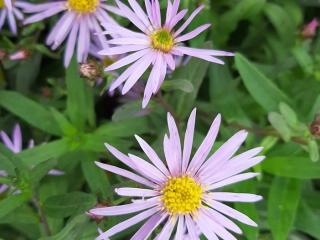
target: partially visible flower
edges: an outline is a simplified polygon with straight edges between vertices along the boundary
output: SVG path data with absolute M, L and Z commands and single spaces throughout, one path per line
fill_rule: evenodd
M 136 0 L 128 0 L 132 10 L 120 1 L 116 0 L 121 13 L 138 28 L 142 32 L 136 32 L 114 24 L 109 22 L 103 24 L 107 30 L 107 34 L 111 34 L 113 38 L 108 43 L 115 46 L 99 52 L 103 55 L 117 55 L 125 53 L 134 52 L 111 65 L 104 70 L 111 71 L 131 64 L 113 83 L 110 88 L 110 92 L 125 82 L 124 86 L 122 90 L 122 94 L 126 94 L 148 69 L 151 65 L 152 69 L 146 84 L 142 106 L 146 107 L 152 95 L 158 92 L 167 72 L 167 68 L 174 70 L 176 66 L 174 57 L 185 55 L 200 58 L 214 63 L 223 64 L 223 61 L 213 56 L 233 56 L 233 54 L 228 52 L 208 49 L 200 49 L 183 46 L 183 42 L 187 41 L 195 37 L 210 27 L 210 24 L 205 24 L 186 34 L 181 34 L 186 29 L 193 19 L 203 8 L 203 6 L 198 7 L 182 25 L 176 29 L 174 29 L 187 13 L 187 10 L 178 11 L 180 0 L 174 0 L 173 4 L 168 0 L 165 22 L 161 22 L 161 18 L 160 5 L 158 0 L 145 0 L 146 14 Z
M 204 235 L 208 239 L 216 239 L 237 240 L 229 231 L 240 234 L 241 230 L 229 217 L 251 226 L 258 226 L 255 222 L 245 215 L 221 202 L 256 202 L 263 198 L 255 194 L 223 192 L 217 190 L 223 187 L 255 177 L 259 174 L 253 172 L 241 173 L 261 162 L 265 157 L 256 155 L 262 151 L 261 147 L 255 148 L 234 156 L 247 137 L 247 131 L 239 131 L 210 156 L 209 155 L 218 134 L 221 118 L 219 114 L 214 120 L 207 135 L 191 159 L 195 124 L 196 110 L 194 110 L 189 118 L 182 148 L 177 126 L 172 116 L 168 114 L 168 124 L 169 134 L 164 136 L 163 146 L 166 165 L 160 158 L 154 150 L 140 136 L 135 136 L 144 153 L 148 157 L 148 161 L 132 154 L 125 155 L 112 146 L 106 144 L 107 149 L 118 159 L 133 170 L 130 171 L 104 163 L 96 162 L 99 167 L 144 185 L 142 188 L 124 187 L 114 189 L 119 196 L 136 197 L 132 203 L 116 206 L 97 208 L 90 210 L 91 214 L 106 216 L 115 216 L 136 213 L 136 215 L 114 226 L 99 236 L 97 240 L 107 239 L 128 228 L 145 220 L 145 222 L 134 235 L 131 239 L 136 240 L 147 239 L 160 224 L 164 224 L 162 229 L 155 239 L 159 240 L 170 239 L 171 235 L 175 235 L 176 240 L 188 239 L 199 239 L 199 233 Z
M 0 138 L 5 146 L 9 149 L 14 153 L 18 153 L 22 151 L 23 150 L 22 145 L 22 136 L 21 129 L 19 124 L 16 124 L 13 130 L 11 138 L 3 131 L 0 131 Z M 53 170 L 48 171 L 50 175 L 61 175 L 65 173 L 61 171 L 52 169 Z M 4 185 L 0 185 L 0 193 L 6 190 L 8 186 Z M 34 141 L 31 139 L 28 144 L 28 148 L 32 148 L 34 145 Z M 0 172 L 0 176 L 6 176 L 6 172 L 5 172 L 1 170 Z
M 77 59 L 79 63 L 86 62 L 90 49 L 90 46 L 96 37 L 102 46 L 107 46 L 106 37 L 102 35 L 103 30 L 100 26 L 100 22 L 115 22 L 107 13 L 106 10 L 118 12 L 116 8 L 105 4 L 105 0 L 65 0 L 63 1 L 57 1 L 39 4 L 25 3 L 23 7 L 24 12 L 35 14 L 23 21 L 26 24 L 34 23 L 63 12 L 63 15 L 53 28 L 50 33 L 45 43 L 50 46 L 53 50 L 57 49 L 66 39 L 66 46 L 64 60 L 64 66 L 67 67 L 70 62 L 77 44 Z
M 19 9 L 23 3 L 22 1 L 14 1 L 13 6 L 11 0 L 0 0 L 0 30 L 1 30 L 6 20 L 8 21 L 9 27 L 11 32 L 15 35 L 17 34 L 17 28 L 16 19 L 22 21 L 24 17 L 23 16 L 22 12 Z
M 317 29 L 319 25 L 319 21 L 315 18 L 306 25 L 304 27 L 302 31 L 302 36 L 305 38 L 311 38 L 315 36 L 316 32 Z

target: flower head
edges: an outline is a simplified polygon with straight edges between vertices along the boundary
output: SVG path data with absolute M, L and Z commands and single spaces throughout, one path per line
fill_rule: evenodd
M 141 198 L 124 205 L 98 208 L 89 211 L 93 214 L 103 216 L 123 215 L 133 213 L 138 214 L 116 225 L 100 235 L 97 240 L 107 239 L 120 232 L 140 222 L 147 220 L 131 239 L 147 239 L 160 224 L 164 223 L 163 228 L 155 239 L 170 239 L 171 235 L 175 234 L 175 239 L 198 239 L 201 233 L 209 239 L 236 239 L 229 231 L 241 234 L 241 230 L 229 217 L 251 226 L 257 226 L 255 222 L 245 215 L 221 202 L 255 202 L 261 200 L 261 196 L 245 193 L 237 193 L 223 192 L 216 190 L 225 186 L 252 178 L 259 174 L 250 172 L 246 173 L 241 173 L 264 160 L 264 156 L 256 156 L 262 149 L 261 147 L 255 148 L 234 156 L 247 136 L 247 132 L 239 131 L 210 156 L 209 155 L 217 136 L 221 120 L 220 114 L 216 117 L 211 126 L 207 135 L 193 156 L 191 157 L 195 124 L 196 110 L 193 110 L 189 119 L 182 149 L 178 130 L 172 116 L 168 113 L 168 121 L 169 135 L 165 135 L 163 145 L 166 165 L 160 158 L 154 150 L 141 138 L 136 136 L 137 141 L 148 158 L 149 162 L 132 154 L 127 156 L 111 146 L 106 144 L 107 149 L 118 159 L 134 171 L 133 172 L 110 165 L 97 162 L 96 164 L 101 168 L 132 180 L 143 185 L 143 188 L 124 187 L 115 189 L 117 195 Z
M 111 17 L 107 14 L 107 10 L 112 11 L 118 11 L 114 7 L 106 5 L 104 0 L 64 0 L 62 1 L 57 1 L 39 4 L 33 4 L 27 3 L 23 5 L 23 8 L 26 13 L 33 13 L 33 15 L 27 18 L 24 22 L 26 24 L 37 22 L 62 12 L 64 12 L 60 19 L 53 28 L 47 38 L 46 44 L 50 46 L 53 50 L 57 49 L 66 39 L 66 46 L 64 60 L 65 67 L 68 66 L 75 50 L 77 44 L 77 59 L 79 63 L 85 62 L 90 52 L 90 45 L 97 39 L 104 48 L 108 47 L 106 38 L 102 33 L 102 29 L 99 22 L 111 22 L 115 23 Z
M 181 26 L 176 27 L 186 14 L 186 9 L 179 11 L 180 0 L 174 0 L 173 5 L 170 0 L 168 2 L 165 21 L 163 23 L 161 19 L 160 5 L 158 0 L 145 0 L 146 13 L 136 0 L 129 0 L 130 8 L 118 0 L 117 3 L 122 15 L 134 24 L 141 32 L 136 32 L 111 23 L 105 23 L 103 24 L 113 38 L 109 42 L 113 47 L 100 51 L 101 55 L 119 55 L 124 53 L 135 52 L 122 58 L 118 61 L 106 68 L 106 71 L 111 71 L 131 64 L 113 83 L 110 88 L 110 92 L 125 82 L 122 93 L 126 94 L 148 69 L 151 65 L 151 72 L 149 76 L 145 90 L 142 107 L 146 107 L 152 95 L 157 93 L 167 73 L 167 68 L 174 70 L 176 66 L 174 58 L 184 55 L 200 58 L 214 63 L 223 64 L 223 61 L 213 56 L 233 56 L 233 53 L 208 49 L 199 49 L 183 46 L 183 42 L 190 40 L 209 28 L 210 24 L 205 24 L 188 33 L 182 34 L 194 18 L 203 8 L 203 6 L 198 7 Z
M 10 138 L 4 131 L 0 131 L 0 140 L 2 140 L 3 144 L 14 153 L 18 153 L 22 151 L 23 149 L 23 142 L 21 128 L 19 124 L 16 124 L 13 129 L 11 139 Z M 49 171 L 50 176 L 51 175 L 60 175 L 64 174 L 62 171 L 53 169 Z M 0 193 L 4 192 L 9 187 L 6 185 L 1 185 L 0 183 Z M 34 141 L 31 139 L 28 144 L 28 148 L 30 148 L 34 147 Z M 0 176 L 5 176 L 7 175 L 5 171 L 1 170 L 0 171 Z
M 19 9 L 22 3 L 24 2 L 18 1 L 14 1 L 12 4 L 11 0 L 0 0 L 0 30 L 1 30 L 6 20 L 8 21 L 9 27 L 11 32 L 15 35 L 17 34 L 17 28 L 16 19 L 22 21 L 24 17 L 23 16 L 22 12 Z
M 319 25 L 319 21 L 315 18 L 306 25 L 304 27 L 302 31 L 302 36 L 305 38 L 311 38 L 315 36 L 316 35 L 316 31 Z

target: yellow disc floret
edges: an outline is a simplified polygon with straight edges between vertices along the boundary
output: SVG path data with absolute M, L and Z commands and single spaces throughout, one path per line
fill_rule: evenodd
M 4 0 L 0 0 L 0 9 L 5 7 L 5 5 Z
M 67 4 L 67 8 L 72 11 L 75 11 L 82 14 L 95 12 L 100 2 L 100 0 L 68 0 Z
M 164 29 L 159 29 L 151 34 L 150 36 L 151 40 L 151 44 L 153 48 L 167 53 L 168 52 L 171 50 L 174 45 L 174 39 L 170 32 L 168 30 Z
M 191 213 L 195 211 L 200 208 L 201 204 L 201 200 L 203 192 L 202 187 L 192 178 L 188 176 L 184 176 L 180 177 L 174 177 L 169 179 L 164 186 L 162 190 L 162 201 L 165 209 L 171 214 L 186 214 Z

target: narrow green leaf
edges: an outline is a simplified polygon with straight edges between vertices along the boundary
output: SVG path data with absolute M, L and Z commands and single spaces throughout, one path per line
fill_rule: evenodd
M 298 180 L 278 177 L 273 180 L 271 188 L 269 193 L 268 206 L 268 220 L 274 240 L 287 240 L 290 231 L 292 230 L 300 198 L 301 186 L 301 182 Z
M 110 199 L 112 198 L 113 194 L 113 190 L 111 186 L 107 176 L 104 171 L 97 167 L 94 161 L 97 157 L 96 154 L 84 153 L 84 157 L 82 158 L 81 163 L 82 171 L 87 182 L 92 192 L 96 194 L 99 194 L 103 200 Z
M 316 212 L 320 209 L 313 209 L 304 202 L 302 202 L 299 207 L 299 208 L 295 223 L 295 227 L 299 230 L 310 235 L 311 236 L 317 239 L 320 239 L 320 230 L 319 226 L 320 220 L 320 215 Z
M 64 115 L 55 109 L 53 108 L 51 108 L 51 110 L 52 114 L 59 126 L 61 131 L 63 132 L 65 136 L 75 135 L 77 133 L 77 129 L 72 125 Z
M 86 83 L 84 79 L 80 77 L 79 69 L 78 64 L 75 59 L 73 59 L 66 71 L 67 98 L 67 112 L 70 119 L 72 123 L 80 129 L 84 129 L 86 122 L 90 123 L 90 125 L 94 125 L 95 118 L 94 113 L 93 98 L 92 89 Z
M 49 111 L 38 103 L 25 97 L 17 92 L 0 90 L 0 106 L 11 112 L 27 122 L 33 126 L 45 132 L 55 135 L 62 135 L 57 124 Z
M 69 145 L 67 140 L 66 139 L 63 139 L 59 140 L 53 141 L 49 143 L 45 143 L 23 151 L 19 153 L 18 154 L 17 156 L 21 158 L 24 163 L 29 166 L 34 166 L 50 159 L 56 159 L 62 155 L 69 151 L 68 146 Z
M 288 103 L 290 102 L 288 97 L 269 79 L 241 54 L 237 53 L 235 57 L 236 66 L 240 74 L 245 86 L 251 95 L 255 100 L 259 104 L 268 112 L 273 111 L 277 111 L 280 102 L 284 102 Z
M 53 240 L 80 239 L 79 237 L 81 234 L 83 230 L 89 219 L 86 215 L 79 215 L 70 220 L 62 230 L 62 231 L 55 235 L 54 236 L 41 238 L 40 240 Z
M 93 207 L 96 203 L 96 199 L 93 195 L 81 192 L 73 192 L 65 194 L 53 196 L 48 198 L 43 204 L 44 210 L 47 215 L 51 217 L 62 218 L 77 214 L 82 213 L 88 210 Z
M 291 137 L 291 131 L 282 115 L 276 112 L 272 112 L 268 114 L 268 119 L 271 124 L 277 131 L 285 141 L 289 141 Z
M 16 209 L 26 202 L 31 198 L 31 194 L 28 192 L 24 192 L 19 194 L 9 196 L 6 198 L 0 201 L 0 218 L 2 218 Z
M 290 127 L 294 128 L 296 127 L 298 123 L 298 119 L 296 114 L 294 110 L 289 106 L 285 103 L 281 102 L 279 106 L 280 112 L 283 117 Z
M 265 159 L 262 163 L 262 167 L 264 171 L 279 176 L 295 178 L 302 179 L 311 179 L 320 178 L 320 162 L 312 162 L 309 157 L 297 156 L 277 156 L 279 157 L 270 156 Z
M 319 149 L 318 145 L 316 141 L 312 139 L 308 141 L 308 147 L 309 155 L 311 159 L 313 162 L 317 162 L 319 159 Z
M 165 91 L 180 90 L 187 93 L 191 93 L 194 89 L 192 83 L 189 81 L 185 79 L 174 79 L 170 81 L 166 81 L 162 84 L 161 89 Z

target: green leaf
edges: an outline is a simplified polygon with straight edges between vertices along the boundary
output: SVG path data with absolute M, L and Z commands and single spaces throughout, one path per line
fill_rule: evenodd
M 312 57 L 311 56 L 307 51 L 307 50 L 301 47 L 297 47 L 292 50 L 293 54 L 295 57 L 297 61 L 303 70 L 304 71 L 307 73 L 312 74 L 313 70 L 313 66 L 314 66 Z
M 173 79 L 185 79 L 189 81 L 193 86 L 194 90 L 190 93 L 182 92 L 177 92 L 172 98 L 172 103 L 175 107 L 177 115 L 183 118 L 187 116 L 191 111 L 194 105 L 194 102 L 198 94 L 198 92 L 203 81 L 209 66 L 209 62 L 200 59 L 192 58 L 189 63 L 182 67 L 176 70 L 173 75 Z M 212 44 L 205 44 L 204 48 L 210 48 Z
M 298 180 L 278 177 L 273 180 L 269 194 L 268 205 L 268 220 L 274 240 L 284 240 L 288 239 L 288 235 L 292 228 L 294 223 L 297 210 L 300 198 L 301 186 L 301 182 Z
M 68 142 L 66 139 L 63 139 L 59 140 L 53 141 L 49 143 L 45 143 L 23 151 L 19 153 L 18 154 L 17 156 L 21 158 L 24 163 L 29 166 L 35 166 L 50 159 L 56 159 L 62 155 L 69 151 L 68 146 Z
M 290 102 L 288 97 L 269 79 L 241 54 L 237 53 L 235 57 L 236 66 L 240 74 L 245 86 L 251 95 L 259 105 L 261 105 L 267 112 L 274 111 L 278 110 L 279 103 L 284 102 L 288 103 Z
M 94 108 L 92 88 L 87 85 L 84 79 L 80 77 L 79 69 L 78 64 L 74 58 L 70 64 L 66 71 L 67 98 L 67 112 L 69 117 L 71 121 L 78 129 L 83 130 L 87 122 L 92 126 L 94 126 L 95 122 Z
M 55 135 L 61 135 L 61 131 L 60 131 L 58 126 L 50 112 L 44 107 L 36 102 L 25 97 L 17 92 L 0 90 L 0 106 L 11 112 L 27 122 L 31 125 L 45 132 Z
M 317 162 L 319 159 L 319 149 L 318 145 L 316 141 L 312 139 L 308 141 L 308 147 L 309 155 L 311 159 L 313 162 Z
M 0 201 L 0 218 L 2 218 L 6 216 L 8 214 L 12 212 L 26 202 L 31 198 L 31 194 L 28 192 L 21 192 L 23 193 L 8 196 L 8 197 Z
M 143 111 L 141 108 L 141 100 L 137 100 L 139 101 L 132 101 L 125 103 L 116 109 L 112 117 L 112 121 L 116 122 L 119 121 L 126 120 L 139 117 L 143 112 Z
M 283 117 L 290 127 L 294 128 L 296 127 L 298 123 L 298 119 L 296 114 L 294 110 L 289 106 L 286 104 L 282 102 L 279 106 L 280 112 Z
M 302 179 L 311 179 L 320 178 L 320 162 L 314 162 L 310 161 L 310 158 L 302 156 L 270 156 L 265 159 L 262 163 L 263 170 L 269 173 L 279 176 L 295 178 Z
M 272 112 L 268 114 L 268 119 L 271 124 L 277 131 L 285 141 L 289 141 L 291 137 L 291 131 L 282 115 L 276 112 Z
M 54 235 L 55 236 L 41 238 L 40 240 L 55 240 L 78 239 L 82 232 L 89 219 L 86 215 L 79 215 L 70 220 L 62 230 L 58 234 Z
M 52 114 L 59 126 L 61 131 L 63 132 L 65 136 L 71 136 L 76 134 L 77 133 L 77 129 L 72 125 L 64 115 L 55 109 L 53 108 L 51 108 L 51 112 Z
M 50 170 L 54 168 L 55 167 L 57 162 L 56 159 L 51 159 L 51 160 L 43 162 L 39 164 L 35 167 L 32 169 L 31 174 L 31 179 L 33 186 L 37 186 L 42 178 L 46 176 Z
M 286 11 L 286 10 L 279 5 L 273 3 L 267 2 L 269 3 L 265 4 L 264 11 L 266 15 L 277 31 L 278 34 L 284 43 L 285 42 L 286 44 L 290 44 L 294 43 L 295 35 L 295 28 L 294 21 Z
M 316 212 L 320 209 L 313 209 L 304 202 L 301 202 L 296 219 L 295 223 L 295 227 L 299 230 L 310 235 L 311 236 L 317 239 L 320 239 L 320 227 L 319 229 L 320 215 Z
M 92 192 L 96 194 L 99 194 L 103 200 L 110 199 L 112 198 L 113 194 L 113 190 L 111 186 L 107 176 L 104 171 L 103 171 L 99 168 L 98 168 L 94 162 L 94 160 L 98 158 L 96 154 L 84 153 L 81 162 L 82 171 L 87 182 Z
M 191 93 L 194 89 L 192 83 L 189 81 L 185 79 L 174 79 L 170 81 L 166 81 L 162 84 L 161 89 L 165 91 L 180 90 L 187 93 Z
M 43 204 L 44 210 L 47 215 L 51 217 L 62 218 L 81 213 L 86 211 L 93 207 L 96 203 L 96 199 L 93 195 L 81 192 L 72 192 L 66 194 L 53 196 L 48 198 Z
M 7 155 L 3 153 L 3 150 L 7 148 L 1 143 L 0 144 L 0 169 L 5 171 L 8 175 L 14 176 L 16 175 L 15 171 L 15 167 L 14 165 L 9 159 Z

